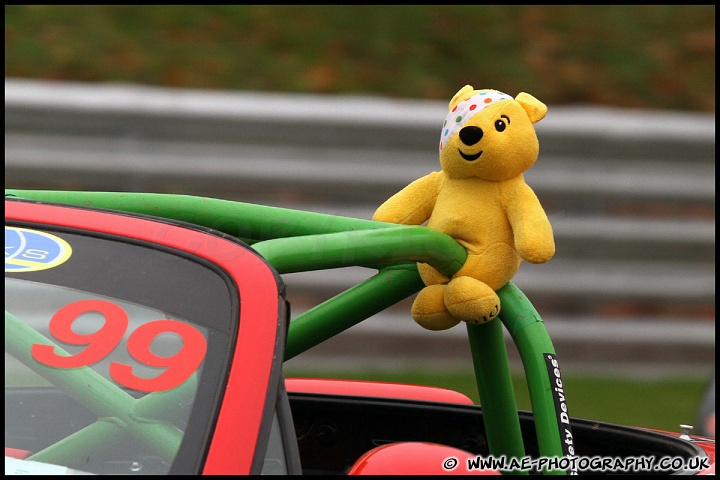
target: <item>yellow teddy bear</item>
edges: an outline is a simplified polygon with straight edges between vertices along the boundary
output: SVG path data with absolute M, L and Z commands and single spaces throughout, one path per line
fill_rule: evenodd
M 401 224 L 420 225 L 427 221 L 427 226 L 449 234 L 467 249 L 468 257 L 462 268 L 450 279 L 426 264 L 418 264 L 419 273 L 425 285 L 414 301 L 411 312 L 416 322 L 430 330 L 442 330 L 450 328 L 462 321 L 477 325 L 491 320 L 500 312 L 500 300 L 495 292 L 507 283 L 518 270 L 521 260 L 537 264 L 549 261 L 555 252 L 552 228 L 546 214 L 533 190 L 524 182 L 523 173 L 535 163 L 539 153 L 539 142 L 533 125 L 545 117 L 547 106 L 527 93 L 519 93 L 515 98 L 495 90 L 476 90 L 467 84 L 450 100 L 448 113 L 442 128 L 439 148 L 441 171 L 433 172 L 411 183 L 382 204 L 373 215 L 374 220 Z

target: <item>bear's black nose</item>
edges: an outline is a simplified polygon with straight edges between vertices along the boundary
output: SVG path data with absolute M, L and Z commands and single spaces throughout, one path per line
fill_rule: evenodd
M 483 131 L 481 128 L 474 126 L 469 126 L 461 129 L 459 133 L 460 138 L 462 142 L 466 145 L 470 146 L 475 144 L 481 140 L 483 136 Z

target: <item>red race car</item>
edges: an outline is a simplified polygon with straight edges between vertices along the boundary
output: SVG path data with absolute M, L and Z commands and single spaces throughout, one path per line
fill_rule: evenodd
M 417 292 L 422 286 L 416 264 L 423 261 L 450 275 L 463 264 L 466 253 L 453 239 L 423 226 L 394 226 L 372 221 L 205 198 L 174 195 L 6 190 L 5 371 L 5 474 L 526 474 L 715 473 L 715 440 L 570 418 L 558 359 L 540 316 L 512 281 L 498 291 L 504 305 L 500 317 L 484 325 L 467 325 L 481 407 L 460 393 L 435 388 L 368 382 L 283 378 L 282 363 Z M 378 271 L 371 278 L 291 319 L 282 274 L 360 265 Z M 517 411 L 503 336 L 508 330 L 523 360 L 533 412 Z

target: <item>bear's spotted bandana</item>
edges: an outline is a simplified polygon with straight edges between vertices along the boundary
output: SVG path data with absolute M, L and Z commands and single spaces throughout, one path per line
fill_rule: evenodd
M 494 90 L 484 90 L 479 93 L 465 100 L 458 103 L 447 115 L 443 124 L 439 146 L 441 152 L 444 146 L 451 137 L 465 125 L 470 118 L 494 102 L 502 100 L 513 100 L 513 97 L 504 93 Z

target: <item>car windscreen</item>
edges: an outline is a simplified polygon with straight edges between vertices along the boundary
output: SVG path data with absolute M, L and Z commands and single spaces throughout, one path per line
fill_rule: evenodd
M 51 228 L 30 224 L 6 224 L 5 331 L 5 425 L 6 473 L 39 474 L 68 473 L 118 474 L 152 474 L 198 472 L 217 409 L 237 326 L 239 300 L 230 278 L 214 265 L 178 251 L 145 242 L 62 227 Z

